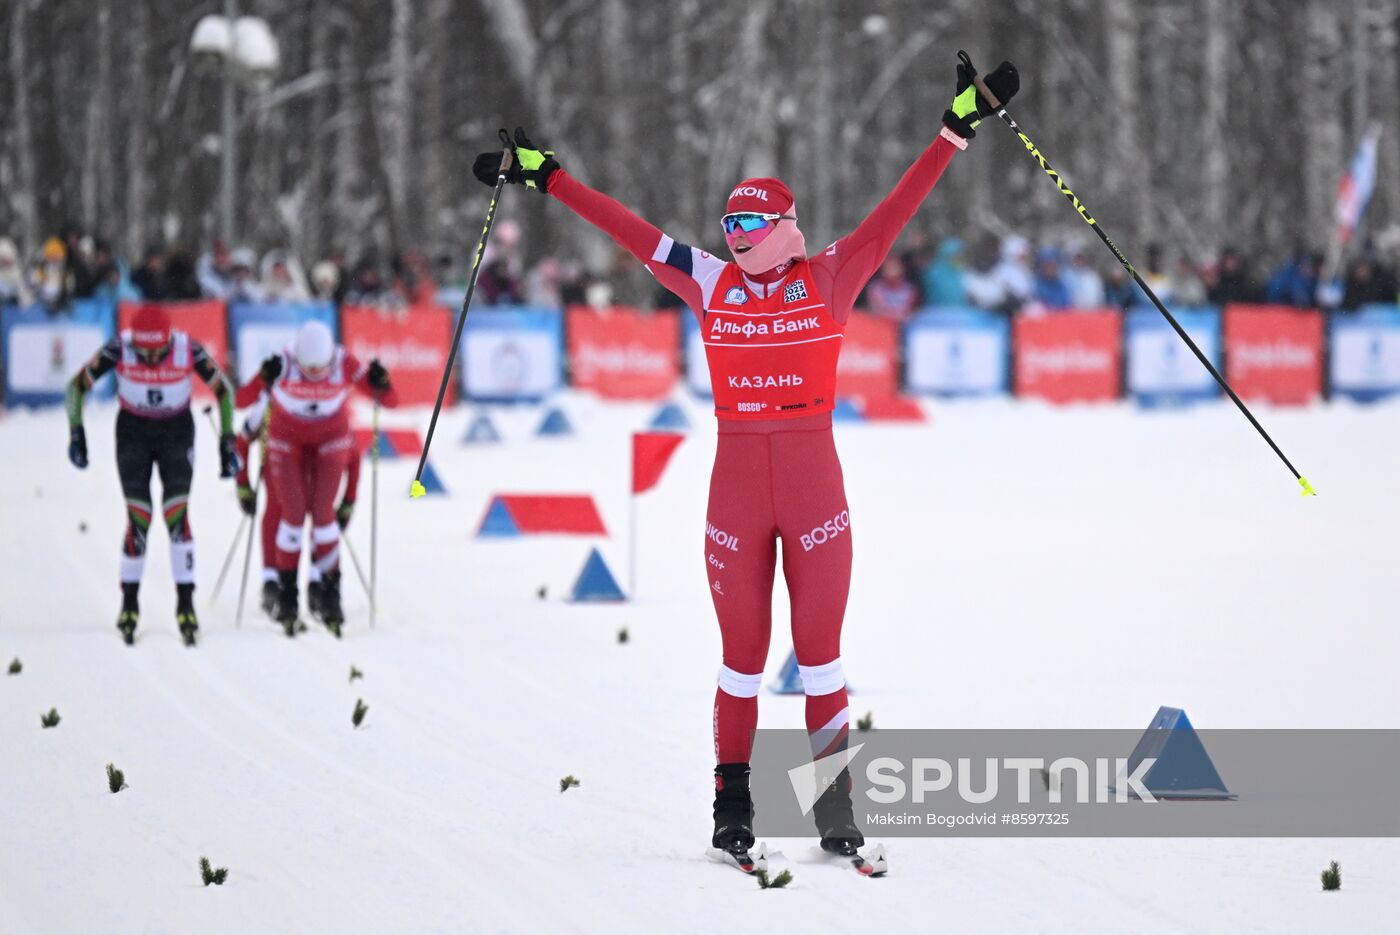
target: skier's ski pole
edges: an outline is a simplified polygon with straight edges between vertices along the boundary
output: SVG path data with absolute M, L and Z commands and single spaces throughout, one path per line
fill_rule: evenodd
M 355 570 L 366 595 L 371 595 L 371 586 L 364 573 L 363 568 L 351 543 L 347 536 L 342 533 L 341 538 L 341 542 L 345 545 L 347 552 L 350 557 Z M 371 603 L 371 609 L 373 612 L 373 603 Z
M 245 604 L 248 575 L 251 559 L 252 544 L 254 537 L 253 533 L 256 523 L 252 523 L 250 527 L 245 550 L 243 569 L 235 620 L 236 628 L 241 629 L 241 621 Z M 270 429 L 271 405 L 264 410 L 259 449 L 260 453 L 259 471 L 256 488 L 261 488 L 267 467 L 267 442 Z
M 1029 154 L 1045 172 L 1061 193 L 1065 195 L 1076 211 L 1109 249 L 1147 297 L 1191 350 L 1299 482 L 1302 496 L 1316 496 L 1315 490 L 1293 465 L 1220 373 L 1155 294 L 1119 248 L 1108 236 L 1039 150 L 977 73 L 966 52 L 959 50 L 958 56 L 981 95 L 997 111 L 997 115 L 1015 132 Z
M 237 550 L 237 546 L 245 531 L 245 526 L 251 518 L 244 512 L 234 538 L 231 543 L 211 594 L 210 603 L 215 603 L 221 590 Z M 203 410 L 217 436 L 219 428 L 212 417 L 212 406 L 206 405 Z M 261 485 L 261 475 L 259 475 L 254 491 L 254 497 L 256 503 L 257 492 Z
M 513 155 L 513 145 L 507 132 L 503 127 L 498 133 L 504 145 L 498 178 L 489 204 L 481 237 L 475 253 L 470 276 L 432 415 L 422 451 L 410 492 L 411 498 L 421 498 L 426 492 L 421 480 L 436 424 L 450 378 L 460 342 L 471 299 L 480 269 L 481 260 L 491 231 L 498 202 L 506 181 L 506 175 L 511 166 Z
M 380 434 L 379 429 L 380 399 L 375 395 L 372 418 L 371 479 L 371 533 L 370 578 L 367 590 L 370 601 L 370 628 L 374 629 L 377 611 L 377 514 Z M 355 563 L 358 573 L 360 564 L 356 558 Z M 364 578 L 363 573 L 359 572 L 363 584 Z M 350 554 L 354 560 L 353 549 Z

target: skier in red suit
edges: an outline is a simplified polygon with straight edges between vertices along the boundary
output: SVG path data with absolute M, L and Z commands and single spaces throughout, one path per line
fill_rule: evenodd
M 268 486 L 268 495 L 259 530 L 263 565 L 262 576 L 261 607 L 275 621 L 280 588 L 276 560 L 276 537 L 282 516 L 281 508 Z M 249 473 L 251 447 L 262 435 L 265 429 L 266 396 L 262 396 L 247 413 L 242 430 L 237 434 L 236 447 L 242 466 L 236 478 L 238 500 L 241 509 L 250 517 L 256 517 L 257 497 Z M 357 495 L 362 453 L 353 449 L 346 465 L 345 486 L 336 513 L 337 521 L 343 533 L 352 517 Z M 314 562 L 308 571 L 307 604 L 312 616 L 321 617 L 322 569 Z
M 264 360 L 257 375 L 237 391 L 238 406 L 251 406 L 264 391 L 270 396 L 267 473 L 270 498 L 276 500 L 281 511 L 275 542 L 278 577 L 277 619 L 290 636 L 295 634 L 298 615 L 297 573 L 307 516 L 312 521 L 312 561 L 321 571 L 321 619 L 336 636 L 344 619 L 340 600 L 339 537 L 335 499 L 347 462 L 354 452 L 349 419 L 348 397 L 353 386 L 391 408 L 398 402 L 387 372 L 376 359 L 365 366 L 335 342 L 326 324 L 313 320 L 301 326 L 290 349 Z
M 614 239 L 696 312 L 706 349 L 719 432 L 711 483 L 703 557 L 724 645 L 713 716 L 716 759 L 713 845 L 742 858 L 754 841 L 748 764 L 771 628 L 771 596 L 779 539 L 792 610 L 792 638 L 806 697 L 806 722 L 815 758 L 844 750 L 850 722 L 839 643 L 853 559 L 851 520 L 831 430 L 837 365 L 843 332 L 853 303 L 957 151 L 965 149 L 979 120 L 995 114 L 959 65 L 956 95 L 938 134 L 891 191 L 851 233 L 809 256 L 791 189 L 776 178 L 749 178 L 734 187 L 721 220 L 732 262 L 674 240 L 614 200 L 586 186 L 563 170 L 551 152 L 534 147 L 518 127 L 508 181 L 547 192 Z M 849 772 L 843 770 L 812 808 L 823 849 L 852 855 L 865 841 L 853 818 Z M 1005 62 L 985 78 L 994 95 L 1007 102 L 1020 86 L 1015 66 Z M 496 185 L 502 156 L 499 151 L 478 155 L 473 172 L 487 185 Z

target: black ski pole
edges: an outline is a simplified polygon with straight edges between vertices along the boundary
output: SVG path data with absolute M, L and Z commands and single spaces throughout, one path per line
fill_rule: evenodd
M 474 257 L 470 276 L 432 415 L 422 451 L 410 492 L 411 498 L 419 498 L 426 494 L 421 479 L 438 418 L 449 382 L 460 342 L 471 299 L 480 269 L 481 260 L 491 231 L 498 202 L 506 181 L 506 175 L 511 166 L 513 155 L 513 145 L 507 131 L 503 127 L 498 133 L 504 145 L 498 177 L 487 212 L 483 229 Z
M 1027 151 L 1070 202 L 1076 211 L 1109 249 L 1147 297 L 1191 350 L 1299 482 L 1302 496 L 1316 496 L 1315 490 L 1293 465 L 1220 373 L 1143 279 L 1116 244 L 1112 241 L 1035 145 L 977 73 L 965 51 L 959 50 L 958 56 L 981 95 L 997 112 L 998 116 L 1016 133 Z

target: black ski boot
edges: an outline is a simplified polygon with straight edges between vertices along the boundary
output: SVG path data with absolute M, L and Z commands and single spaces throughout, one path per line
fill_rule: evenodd
M 260 603 L 261 608 L 270 619 L 277 621 L 277 607 L 279 595 L 279 583 L 275 580 L 264 580 L 262 584 Z
M 298 605 L 297 572 L 292 570 L 279 572 L 276 619 L 283 627 L 286 634 L 289 638 L 295 637 L 298 627 Z
M 308 580 L 306 594 L 308 615 L 315 619 L 320 620 L 322 616 L 322 605 L 323 585 L 320 580 Z
M 320 618 L 329 631 L 339 640 L 344 620 L 340 591 L 341 575 L 339 569 L 323 573 L 320 589 Z
M 134 635 L 139 622 L 139 606 L 138 599 L 139 583 L 122 583 L 123 603 L 118 619 L 117 625 L 124 643 L 129 646 L 134 644 Z
M 864 836 L 855 824 L 851 795 L 852 783 L 848 769 L 843 769 L 841 773 L 821 795 L 813 807 L 813 814 L 817 829 L 821 837 L 821 849 L 830 853 L 846 856 L 855 856 L 859 847 L 865 844 Z
M 193 583 L 177 584 L 177 599 L 176 620 L 184 644 L 191 647 L 196 645 L 196 639 L 198 631 L 198 622 L 193 603 L 192 595 L 194 587 Z
M 715 799 L 713 811 L 715 826 L 712 842 L 713 846 L 736 856 L 745 855 L 754 844 L 753 821 L 753 806 L 749 784 L 750 767 L 748 763 L 731 763 L 715 766 Z

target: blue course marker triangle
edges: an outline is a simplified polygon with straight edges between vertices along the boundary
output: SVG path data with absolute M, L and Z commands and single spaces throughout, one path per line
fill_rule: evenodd
M 651 421 L 649 427 L 656 430 L 687 431 L 690 427 L 690 422 L 683 408 L 675 402 L 668 402 L 659 409 Z
M 400 455 L 385 432 L 379 432 L 376 439 L 378 455 L 381 459 L 397 459 Z
M 464 438 L 464 443 L 475 444 L 496 443 L 501 441 L 501 437 L 489 415 L 485 413 L 479 413 L 472 421 Z
M 520 535 L 520 531 L 505 503 L 500 497 L 493 497 L 477 533 L 478 537 L 515 537 Z
M 1153 758 L 1157 761 L 1142 776 L 1141 783 L 1155 798 L 1198 799 L 1233 799 L 1238 797 L 1229 792 L 1184 710 L 1162 706 L 1158 711 L 1128 758 L 1126 775 L 1131 776 L 1145 758 Z M 1131 789 L 1127 793 L 1135 796 Z
M 425 462 L 421 478 L 421 482 L 426 494 L 446 495 L 447 491 L 441 480 L 430 463 Z
M 626 598 L 596 546 L 591 551 L 573 587 L 570 600 L 575 602 L 590 601 L 625 601 Z
M 570 421 L 561 409 L 553 408 L 547 412 L 536 433 L 539 437 L 561 437 L 573 435 L 574 431 Z
M 790 654 L 779 674 L 777 681 L 770 686 L 770 690 L 775 693 L 788 695 L 795 694 L 803 694 L 804 690 L 800 675 L 794 649 Z

